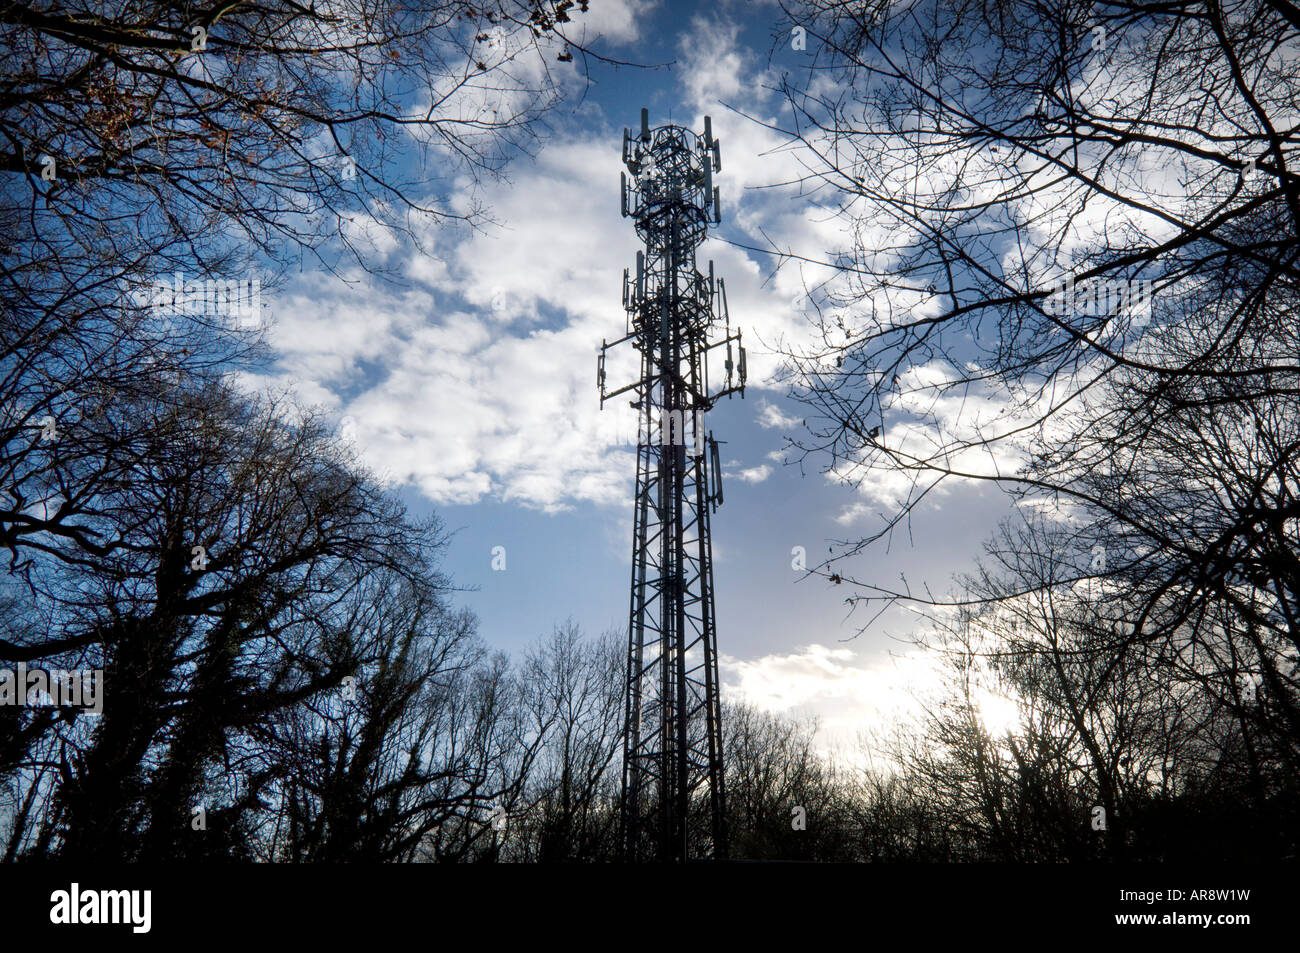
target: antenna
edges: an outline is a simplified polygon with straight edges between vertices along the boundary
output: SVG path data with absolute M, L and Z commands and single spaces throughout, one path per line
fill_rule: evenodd
M 634 292 L 623 291 L 629 331 L 621 340 L 602 344 L 597 373 L 601 402 L 631 390 L 640 415 L 627 659 L 625 671 L 621 821 L 627 859 L 681 861 L 726 857 L 725 803 L 710 516 L 723 502 L 719 446 L 702 419 L 721 397 L 744 393 L 745 357 L 739 334 L 730 330 L 724 283 L 709 261 L 707 276 L 697 269 L 696 252 L 711 225 L 720 222 L 720 195 L 712 175 L 720 170 L 720 151 L 707 116 L 702 137 L 673 123 L 650 128 L 647 109 L 642 109 L 640 139 L 624 138 L 621 205 L 645 246 L 636 256 Z M 628 342 L 640 355 L 641 376 L 619 388 L 606 390 L 605 351 Z M 715 392 L 709 389 L 709 362 L 721 360 L 725 351 L 725 385 Z

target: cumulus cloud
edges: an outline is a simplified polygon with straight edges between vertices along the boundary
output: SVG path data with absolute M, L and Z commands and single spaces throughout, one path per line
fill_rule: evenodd
M 962 480 L 1014 475 L 1026 463 L 1028 435 L 1017 433 L 1041 414 L 1046 392 L 1036 400 L 1011 392 L 995 381 L 958 383 L 954 369 L 942 361 L 912 367 L 898 377 L 899 389 L 885 403 L 885 423 L 877 441 L 911 466 L 933 465 L 936 470 L 913 472 L 897 467 L 870 466 L 866 451 L 858 459 L 846 459 L 827 473 L 833 482 L 850 482 L 869 502 L 897 505 L 909 495 L 917 479 L 926 487 L 938 476 L 938 469 L 947 469 L 961 475 L 948 478 L 931 492 L 941 497 Z M 852 506 L 837 517 L 840 523 L 850 523 L 869 510 Z
M 424 255 L 358 216 L 344 224 L 349 236 L 386 256 L 413 284 L 401 290 L 357 274 L 349 291 L 322 276 L 309 276 L 275 304 L 277 322 L 269 338 L 280 354 L 282 377 L 294 379 L 300 396 L 349 419 L 349 435 L 365 462 L 392 480 L 414 486 L 436 503 L 470 504 L 489 497 L 549 511 L 586 502 L 619 504 L 627 498 L 634 469 L 635 428 L 627 426 L 627 394 L 600 411 L 595 384 L 595 359 L 600 343 L 625 334 L 618 280 L 640 247 L 634 230 L 617 210 L 620 130 L 587 110 L 573 127 L 512 167 L 510 180 L 453 188 L 453 206 L 463 212 L 479 201 L 491 209 L 494 225 L 480 230 L 429 232 Z M 777 360 L 760 344 L 803 333 L 802 320 L 790 306 L 799 291 L 797 277 L 771 279 L 763 264 L 736 246 L 712 239 L 700 251 L 727 280 L 733 327 L 744 328 L 752 388 L 770 387 Z M 724 216 L 743 225 L 816 230 L 816 210 L 746 189 L 792 170 L 790 157 L 776 155 L 774 135 L 750 122 L 718 112 L 713 129 L 724 142 Z M 682 38 L 683 55 L 703 61 L 706 41 L 713 54 L 709 71 L 683 70 L 685 95 L 698 107 L 738 93 L 761 101 L 761 65 L 738 51 L 735 28 L 698 18 Z M 647 3 L 605 4 L 592 28 L 622 40 L 631 39 Z M 605 368 L 612 387 L 633 380 L 639 373 L 636 352 L 628 346 L 613 352 Z M 737 464 L 736 478 L 751 484 L 767 479 L 772 467 Z M 759 411 L 765 426 L 791 422 L 766 400 Z
M 757 418 L 759 425 L 767 429 L 774 429 L 789 430 L 800 424 L 800 419 L 785 414 L 774 404 L 766 400 L 760 400 L 758 407 Z
M 770 476 L 772 469 L 769 465 L 764 464 L 754 467 L 744 468 L 734 472 L 729 472 L 728 476 L 732 477 L 746 483 L 755 484 L 763 482 Z
M 770 713 L 791 717 L 816 717 L 819 727 L 819 742 L 824 749 L 852 757 L 862 735 L 884 733 L 900 725 L 914 724 L 924 711 L 924 705 L 941 688 L 941 673 L 938 660 L 919 650 L 883 658 L 868 658 L 847 647 L 831 648 L 814 642 L 787 653 L 776 653 L 749 660 L 721 656 L 719 666 L 725 694 Z
M 842 525 L 849 525 L 863 518 L 872 514 L 873 510 L 869 504 L 857 502 L 843 508 L 835 518 L 836 522 Z

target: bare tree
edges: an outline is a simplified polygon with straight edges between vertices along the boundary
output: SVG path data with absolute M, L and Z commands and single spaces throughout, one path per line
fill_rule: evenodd
M 795 722 L 744 705 L 728 704 L 723 706 L 727 794 L 728 828 L 731 840 L 731 857 L 748 860 L 845 860 L 851 858 L 849 844 L 853 834 L 846 829 L 841 787 L 831 766 L 814 747 L 816 724 Z
M 281 268 L 299 265 L 305 251 L 329 269 L 348 259 L 372 270 L 382 265 L 357 237 L 374 227 L 425 244 L 432 226 L 454 219 L 483 222 L 483 209 L 446 185 L 500 174 L 509 158 L 545 132 L 540 120 L 562 94 L 563 82 L 551 69 L 556 57 L 590 56 L 578 15 L 587 3 L 503 0 L 484 6 L 450 0 L 430 3 L 237 4 L 6 4 L 0 16 L 0 258 L 0 446 L 0 541 L 15 563 L 52 536 L 77 542 L 88 558 L 103 552 L 83 526 L 94 485 L 119 479 L 129 463 L 96 427 L 106 402 L 169 394 L 183 376 L 256 358 L 265 311 L 252 283 L 270 294 Z M 50 480 L 71 483 L 67 462 L 83 463 L 79 485 L 60 486 L 59 504 L 39 510 Z M 65 470 L 53 476 L 55 445 Z
M 618 857 L 618 805 L 623 703 L 620 674 L 626 642 L 622 634 L 612 631 L 595 640 L 586 640 L 577 625 L 571 622 L 556 627 L 553 633 L 526 654 L 520 676 L 530 706 L 537 710 L 536 722 L 549 725 L 542 748 L 529 780 L 522 823 L 533 842 L 526 855 L 540 862 L 610 859 Z
M 940 482 L 952 478 L 991 482 L 1023 494 L 1078 492 L 1051 472 L 1022 467 L 1036 444 L 1067 453 L 1089 434 L 1079 405 L 1121 371 L 1148 376 L 1151 390 L 1232 378 L 1245 393 L 1296 394 L 1295 342 L 1275 317 L 1293 308 L 1297 277 L 1300 184 L 1293 169 L 1296 134 L 1291 112 L 1298 86 L 1291 57 L 1273 53 L 1294 43 L 1298 22 L 1293 4 L 1251 1 L 1155 9 L 1130 3 L 982 4 L 945 0 L 896 7 L 848 0 L 815 0 L 786 7 L 791 22 L 804 27 L 816 62 L 806 83 L 791 77 L 782 87 L 790 108 L 784 130 L 802 147 L 810 196 L 840 212 L 854 240 L 831 259 L 793 249 L 770 249 L 805 270 L 818 346 L 786 349 L 792 394 L 808 406 L 807 432 L 793 439 L 795 456 L 816 459 L 852 485 L 878 467 L 908 476 L 912 489 L 888 512 L 881 530 L 842 548 L 819 572 L 860 584 L 839 562 L 890 532 Z M 1169 349 L 1171 331 L 1218 299 L 1213 330 L 1189 348 Z M 1242 338 L 1260 343 L 1273 333 L 1279 340 L 1242 358 Z M 865 586 L 862 594 L 887 599 L 908 594 Z

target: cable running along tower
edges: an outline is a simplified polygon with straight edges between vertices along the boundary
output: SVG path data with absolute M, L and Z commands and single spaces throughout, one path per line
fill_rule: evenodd
M 631 391 L 639 422 L 623 747 L 622 830 L 628 860 L 683 861 L 725 857 L 727 844 L 710 527 L 710 515 L 723 501 L 718 445 L 702 418 L 721 397 L 744 393 L 746 370 L 741 335 L 731 332 L 723 280 L 697 270 L 696 251 L 711 224 L 720 223 L 719 194 L 712 177 L 721 170 L 720 150 L 707 116 L 702 137 L 675 124 L 650 128 L 643 108 L 639 136 L 624 132 L 621 203 L 623 215 L 631 217 L 646 248 L 638 252 L 634 274 L 624 271 L 623 302 L 628 318 L 624 337 L 601 345 L 597 375 L 601 403 Z M 640 355 L 640 378 L 611 391 L 606 390 L 605 360 L 609 349 L 629 342 Z M 723 379 L 711 390 L 710 361 Z

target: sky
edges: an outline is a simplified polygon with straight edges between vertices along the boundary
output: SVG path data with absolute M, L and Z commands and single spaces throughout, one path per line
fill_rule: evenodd
M 723 446 L 725 504 L 712 519 L 722 696 L 788 716 L 818 718 L 824 747 L 851 747 L 859 732 L 877 729 L 908 706 L 906 690 L 926 678 L 927 667 L 907 642 L 917 617 L 895 609 L 865 629 L 866 611 L 848 612 L 845 589 L 794 569 L 795 547 L 803 547 L 812 567 L 837 543 L 874 532 L 898 485 L 882 476 L 850 488 L 822 471 L 828 461 L 787 462 L 783 437 L 801 427 L 801 411 L 776 379 L 778 347 L 809 341 L 803 275 L 743 246 L 777 244 L 818 259 L 847 240 L 842 224 L 808 190 L 789 184 L 799 173 L 798 156 L 757 120 L 780 121 L 783 100 L 769 88 L 810 61 L 778 28 L 780 9 L 769 3 L 724 2 L 711 6 L 655 0 L 593 0 L 583 24 L 592 45 L 609 58 L 655 65 L 651 68 L 552 62 L 566 86 L 567 98 L 549 117 L 547 139 L 511 161 L 502 180 L 452 183 L 452 205 L 485 204 L 494 223 L 478 231 L 450 226 L 430 235 L 425 253 L 359 218 L 348 226 L 399 279 L 305 269 L 275 292 L 268 337 L 277 361 L 255 384 L 285 386 L 334 417 L 362 460 L 398 492 L 416 517 L 435 512 L 454 533 L 443 566 L 462 590 L 455 600 L 476 612 L 487 645 L 516 654 L 567 620 L 593 635 L 627 625 L 635 449 L 610 437 L 617 408 L 599 409 L 594 368 L 599 345 L 623 334 L 621 279 L 639 247 L 632 223 L 618 208 L 622 132 L 648 107 L 652 126 L 674 121 L 700 131 L 706 114 L 722 147 L 722 223 L 698 254 L 726 279 L 732 325 L 743 330 L 750 364 L 747 396 L 722 401 L 707 422 Z M 954 574 L 970 569 L 1008 505 L 996 489 L 949 483 L 922 505 L 906 529 L 844 567 L 858 579 L 948 591 Z

